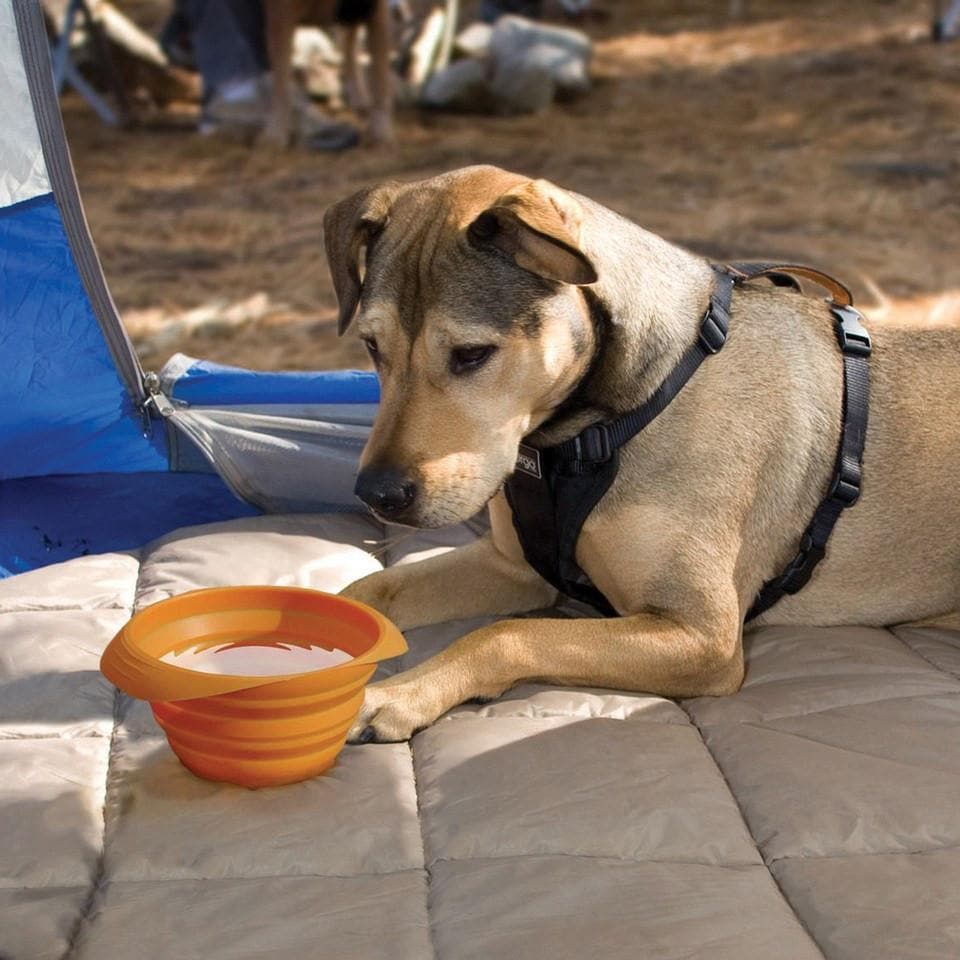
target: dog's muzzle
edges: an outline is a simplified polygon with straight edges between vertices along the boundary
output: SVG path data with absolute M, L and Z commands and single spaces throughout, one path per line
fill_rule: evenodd
M 395 469 L 387 467 L 367 467 L 359 473 L 354 490 L 356 496 L 381 516 L 387 519 L 396 519 L 414 503 L 417 495 L 417 487 L 415 483 Z

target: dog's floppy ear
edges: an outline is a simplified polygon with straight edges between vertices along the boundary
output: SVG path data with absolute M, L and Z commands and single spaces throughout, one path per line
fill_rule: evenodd
M 596 269 L 580 247 L 580 230 L 583 214 L 580 204 L 570 195 L 545 180 L 529 181 L 504 194 L 474 220 L 468 228 L 468 239 L 475 247 L 495 247 L 507 254 L 523 269 L 550 280 L 576 285 L 592 284 L 598 280 Z
M 401 186 L 398 182 L 390 181 L 358 192 L 328 208 L 324 216 L 324 243 L 329 266 L 339 306 L 338 334 L 342 335 L 351 323 L 359 303 L 362 284 L 360 270 L 361 252 L 371 237 L 385 225 L 391 205 Z

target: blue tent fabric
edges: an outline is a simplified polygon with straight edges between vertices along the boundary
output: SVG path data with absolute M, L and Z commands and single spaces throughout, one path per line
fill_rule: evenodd
M 135 549 L 177 527 L 254 515 L 261 512 L 236 498 L 216 474 L 153 472 L 149 473 L 92 473 L 70 476 L 36 477 L 0 482 L 0 578 L 87 554 Z
M 35 0 L 0 1 L 0 101 L 5 105 L 0 127 L 0 359 L 0 578 L 88 553 L 135 548 L 177 527 L 259 513 L 232 493 L 218 474 L 173 468 L 169 426 L 148 399 L 144 375 L 109 294 L 81 206 L 52 79 L 48 42 L 40 6 Z M 177 404 L 215 407 L 246 404 L 315 406 L 348 405 L 355 410 L 378 401 L 377 377 L 354 371 L 330 373 L 260 373 L 196 361 L 174 378 L 171 390 Z
M 376 404 L 379 399 L 379 381 L 375 374 L 353 370 L 318 372 L 287 371 L 281 372 L 260 372 L 199 360 L 189 366 L 176 380 L 170 392 L 171 398 L 194 405 L 245 404 Z
M 147 424 L 148 436 L 144 436 L 144 423 L 119 375 L 78 273 L 55 199 L 50 193 L 0 209 L 0 350 L 5 372 L 0 382 L 0 478 L 99 472 L 131 472 L 166 469 L 162 432 Z

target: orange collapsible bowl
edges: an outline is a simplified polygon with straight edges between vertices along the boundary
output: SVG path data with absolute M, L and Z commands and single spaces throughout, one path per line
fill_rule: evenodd
M 334 763 L 362 706 L 365 686 L 380 661 L 404 653 L 407 648 L 403 635 L 387 618 L 366 605 L 339 596 L 302 588 L 258 586 L 213 588 L 194 591 L 156 603 L 133 616 L 108 645 L 101 659 L 101 670 L 110 681 L 130 695 L 148 701 L 175 754 L 194 774 L 254 788 L 296 782 L 321 774 Z M 341 651 L 352 658 L 340 664 L 301 672 L 253 676 L 203 672 L 163 660 L 164 656 L 187 651 L 246 647 L 282 649 L 322 647 Z

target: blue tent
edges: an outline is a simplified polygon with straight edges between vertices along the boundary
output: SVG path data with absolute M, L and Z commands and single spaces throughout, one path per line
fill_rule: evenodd
M 132 548 L 178 526 L 224 519 L 263 510 L 346 510 L 351 504 L 349 479 L 379 396 L 376 377 L 366 373 L 256 373 L 178 357 L 158 373 L 144 372 L 114 307 L 83 212 L 53 84 L 47 36 L 37 0 L 0 1 L 0 100 L 5 106 L 0 128 L 0 350 L 5 374 L 0 379 L 0 577 L 87 553 Z

